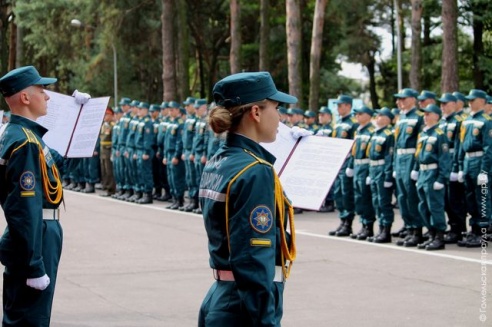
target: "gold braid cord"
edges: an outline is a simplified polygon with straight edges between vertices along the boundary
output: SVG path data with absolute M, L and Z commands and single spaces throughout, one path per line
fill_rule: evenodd
M 39 158 L 42 176 L 42 183 L 45 196 L 47 201 L 52 204 L 57 205 L 59 204 L 62 198 L 63 192 L 62 184 L 60 179 L 59 172 L 56 165 L 52 165 L 51 170 L 53 175 L 55 179 L 54 183 L 51 182 L 48 175 L 48 170 L 44 153 L 42 146 L 35 135 L 31 131 L 27 129 L 23 129 L 27 136 L 28 136 L 29 142 L 36 143 L 39 149 Z

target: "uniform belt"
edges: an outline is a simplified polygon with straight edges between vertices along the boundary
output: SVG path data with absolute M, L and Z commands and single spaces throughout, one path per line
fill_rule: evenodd
M 60 214 L 60 210 L 58 209 L 42 209 L 43 219 L 44 220 L 59 220 Z
M 385 160 L 383 159 L 379 159 L 381 160 L 370 160 L 370 166 L 380 166 L 385 164 Z
M 235 281 L 235 279 L 232 271 L 226 270 L 219 270 L 213 269 L 214 277 L 216 280 L 221 281 Z M 275 276 L 273 281 L 276 282 L 283 282 L 285 281 L 282 268 L 281 266 L 275 266 Z
M 439 166 L 435 163 L 431 164 L 420 164 L 420 170 L 424 171 L 427 170 L 437 169 L 438 167 Z
M 479 157 L 483 156 L 484 152 L 482 151 L 478 151 L 474 152 L 467 152 L 465 155 L 465 157 L 469 158 L 472 157 Z
M 417 151 L 416 150 L 415 148 L 407 148 L 405 149 L 397 149 L 397 153 L 398 155 L 407 154 L 413 154 Z
M 366 158 L 367 159 L 354 159 L 354 162 L 356 165 L 369 164 L 370 160 Z

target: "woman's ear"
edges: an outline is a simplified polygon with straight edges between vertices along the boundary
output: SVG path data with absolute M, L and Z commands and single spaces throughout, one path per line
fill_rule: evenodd
M 260 119 L 261 109 L 258 105 L 255 105 L 251 107 L 250 114 L 253 120 L 259 122 Z

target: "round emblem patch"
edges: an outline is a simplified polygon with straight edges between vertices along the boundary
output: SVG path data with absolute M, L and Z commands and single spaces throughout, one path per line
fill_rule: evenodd
M 453 131 L 448 131 L 447 133 L 447 137 L 451 140 L 453 136 Z
M 33 173 L 29 171 L 25 171 L 20 177 L 20 186 L 23 190 L 30 191 L 34 189 L 35 185 L 35 178 Z
M 427 144 L 425 148 L 425 150 L 429 152 L 430 151 L 432 151 L 432 144 Z
M 406 128 L 406 132 L 407 134 L 411 134 L 413 131 L 413 127 L 410 126 Z
M 375 148 L 376 152 L 381 152 L 382 148 L 381 145 L 378 144 L 378 146 L 377 144 Z
M 341 136 L 343 138 L 347 138 L 348 134 L 346 131 L 342 131 Z
M 475 136 L 479 135 L 479 129 L 478 128 L 474 128 L 473 131 L 473 135 Z
M 260 233 L 266 233 L 270 230 L 273 225 L 273 218 L 272 214 L 270 210 L 267 206 L 261 205 L 253 209 L 250 214 L 250 224 L 254 230 Z

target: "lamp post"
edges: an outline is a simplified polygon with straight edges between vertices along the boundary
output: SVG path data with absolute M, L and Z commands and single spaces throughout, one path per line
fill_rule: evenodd
M 117 106 L 118 90 L 117 92 L 118 87 L 117 66 L 117 53 L 116 48 L 114 44 L 114 41 L 111 41 L 111 44 L 113 52 L 113 63 L 114 93 L 114 108 L 118 107 Z M 85 26 L 89 27 L 94 29 L 94 27 L 83 24 L 80 20 L 76 19 L 72 19 L 71 21 L 71 25 L 78 28 L 81 28 Z

